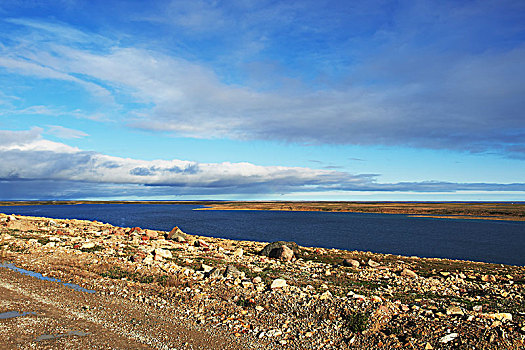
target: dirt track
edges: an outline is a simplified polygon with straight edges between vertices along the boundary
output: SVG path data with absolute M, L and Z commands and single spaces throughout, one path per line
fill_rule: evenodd
M 12 311 L 35 313 L 13 318 L 0 319 L 0 342 L 2 349 L 165 349 L 196 349 L 207 348 L 214 349 L 239 348 L 239 344 L 234 343 L 226 338 L 195 330 L 180 317 L 169 312 L 155 309 L 143 304 L 139 306 L 124 299 L 98 293 L 92 294 L 75 291 L 56 282 L 44 281 L 4 268 L 0 268 L 0 313 Z

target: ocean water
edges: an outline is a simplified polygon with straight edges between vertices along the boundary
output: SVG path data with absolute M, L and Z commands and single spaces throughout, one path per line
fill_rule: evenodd
M 174 226 L 178 226 L 187 233 L 233 239 L 261 241 L 274 241 L 279 240 L 294 241 L 301 245 L 396 254 L 409 256 L 436 257 L 521 265 L 525 265 L 525 222 L 509 221 L 415 218 L 404 215 L 325 212 L 238 211 L 210 211 L 192 210 L 200 206 L 187 205 L 118 204 L 82 204 L 74 205 L 18 206 L 0 207 L 0 212 L 57 218 L 70 218 L 96 220 L 126 227 L 139 227 L 160 230 L 171 230 Z

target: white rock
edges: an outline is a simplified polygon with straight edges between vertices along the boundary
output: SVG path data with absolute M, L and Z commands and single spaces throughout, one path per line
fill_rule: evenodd
M 156 256 L 159 256 L 163 258 L 171 258 L 173 257 L 171 251 L 159 248 L 156 248 L 154 252 Z
M 380 263 L 377 262 L 371 259 L 368 260 L 368 265 L 372 267 L 376 267 L 380 266 Z
M 87 243 L 82 244 L 81 249 L 90 249 L 95 247 L 95 243 L 91 242 L 87 242 Z
M 270 330 L 266 333 L 267 337 L 276 337 L 282 335 L 282 331 L 278 329 L 274 329 Z
M 276 279 L 272 282 L 271 287 L 271 289 L 282 288 L 286 286 L 287 286 L 287 284 L 286 280 L 282 279 Z
M 332 295 L 329 291 L 325 291 L 327 292 L 322 293 L 319 299 L 321 300 L 325 300 L 331 298 L 332 296 Z
M 401 275 L 402 276 L 412 278 L 417 278 L 418 276 L 414 271 L 405 268 L 405 269 L 402 270 Z
M 454 339 L 458 337 L 459 334 L 457 333 L 451 333 L 442 337 L 439 341 L 442 343 L 447 343 L 454 340 Z
M 233 256 L 238 257 L 242 257 L 243 255 L 243 249 L 241 248 L 236 249 L 233 253 Z

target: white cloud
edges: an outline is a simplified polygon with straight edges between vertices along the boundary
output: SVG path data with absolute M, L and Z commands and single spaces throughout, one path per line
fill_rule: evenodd
M 141 104 L 123 118 L 128 126 L 185 136 L 203 138 L 267 139 L 303 143 L 325 143 L 371 145 L 396 145 L 477 152 L 496 151 L 519 157 L 525 157 L 521 151 L 525 144 L 525 129 L 523 118 L 525 87 L 522 83 L 525 76 L 525 47 L 518 45 L 502 50 L 489 51 L 474 56 L 451 50 L 441 54 L 435 47 L 419 48 L 410 44 L 402 45 L 403 40 L 414 40 L 401 35 L 391 40 L 392 33 L 377 34 L 382 40 L 374 55 L 362 57 L 362 61 L 353 68 L 352 83 L 317 90 L 300 84 L 293 90 L 259 91 L 249 86 L 224 84 L 212 68 L 177 57 L 141 48 L 122 47 L 106 39 L 96 39 L 94 43 L 98 50 L 88 49 L 74 41 L 82 43 L 86 36 L 67 27 L 24 20 L 15 23 L 50 32 L 57 41 L 52 44 L 45 40 L 3 49 L 5 58 L 0 58 L 0 66 L 26 75 L 70 81 L 79 84 L 95 94 L 111 94 L 115 97 L 123 96 Z M 189 20 L 188 26 L 199 19 Z
M 88 134 L 82 131 L 68 128 L 58 125 L 48 125 L 48 130 L 47 132 L 56 136 L 60 138 L 69 139 L 81 138 L 84 137 L 89 136 Z
M 405 191 L 420 192 L 454 192 L 459 190 L 476 191 L 525 191 L 525 184 L 448 183 L 438 181 L 390 183 L 379 183 L 375 181 L 377 175 L 371 174 L 354 175 L 344 171 L 314 169 L 302 167 L 260 166 L 250 163 L 200 163 L 176 159 L 170 160 L 144 160 L 111 156 L 94 152 L 87 152 L 77 148 L 44 139 L 41 135 L 42 129 L 35 128 L 28 131 L 0 131 L 0 187 L 17 198 L 82 197 L 143 196 L 143 197 L 181 194 L 190 195 L 219 195 L 241 193 L 262 194 L 339 191 L 352 192 L 356 191 L 395 192 Z M 42 190 L 40 196 L 34 195 L 38 189 Z M 24 195 L 24 187 L 28 191 Z

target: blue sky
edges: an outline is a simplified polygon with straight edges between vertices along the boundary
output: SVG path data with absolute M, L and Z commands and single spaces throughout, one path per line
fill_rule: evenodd
M 205 1 L 9 1 L 0 4 L 0 199 L 138 199 L 201 199 L 390 200 L 525 200 L 525 3 L 521 1 Z

